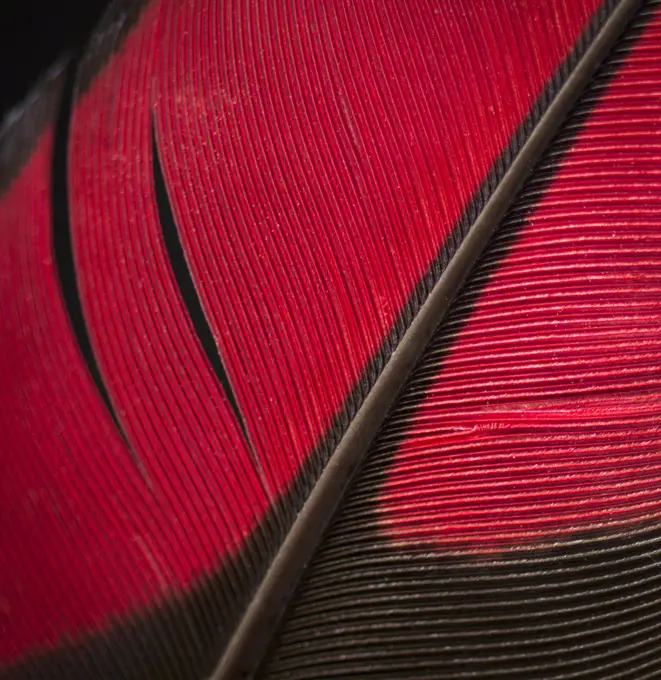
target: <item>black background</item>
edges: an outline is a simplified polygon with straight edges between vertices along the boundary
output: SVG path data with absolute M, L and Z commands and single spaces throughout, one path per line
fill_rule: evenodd
M 78 48 L 86 44 L 90 31 L 95 27 L 109 0 L 72 0 L 68 2 L 47 2 L 43 0 L 0 0 L 0 117 L 4 117 L 7 110 L 22 100 L 30 88 L 44 71 L 66 50 Z

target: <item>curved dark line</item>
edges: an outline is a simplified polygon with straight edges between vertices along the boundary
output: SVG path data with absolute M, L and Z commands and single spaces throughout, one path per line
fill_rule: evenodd
M 421 280 L 391 332 L 336 419 L 335 426 L 345 430 L 334 450 L 328 444 L 338 436 L 332 427 L 315 453 L 332 455 L 332 465 L 326 465 L 238 625 L 212 677 L 216 680 L 236 680 L 253 676 L 306 567 L 380 426 L 450 305 L 499 223 L 601 63 L 635 15 L 642 0 L 623 0 L 619 3 L 606 0 L 550 82 L 476 193 L 439 254 Z
M 52 219 L 52 242 L 55 261 L 62 295 L 77 343 L 91 377 L 114 423 L 125 442 L 131 448 L 127 437 L 120 423 L 103 380 L 92 346 L 82 307 L 73 252 L 68 197 L 68 154 L 70 123 L 76 79 L 78 59 L 74 58 L 67 64 L 59 111 L 55 122 L 53 155 L 51 177 Z
M 176 282 L 197 336 L 204 352 L 228 399 L 247 443 L 251 449 L 251 444 L 243 417 L 199 297 L 188 265 L 170 204 L 161 166 L 153 121 L 152 122 L 153 179 L 159 218 L 163 237 L 171 268 L 174 274 Z

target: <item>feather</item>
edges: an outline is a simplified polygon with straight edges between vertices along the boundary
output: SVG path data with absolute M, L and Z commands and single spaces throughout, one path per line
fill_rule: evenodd
M 613 663 L 654 664 L 636 645 L 645 630 L 615 605 L 621 583 L 604 600 L 600 633 L 586 641 L 569 629 L 573 591 L 544 581 L 548 563 L 564 575 L 595 556 L 574 579 L 593 578 L 576 620 L 601 605 L 589 596 L 610 586 L 615 562 L 633 570 L 632 590 L 654 574 L 642 556 L 654 556 L 658 354 L 655 342 L 657 250 L 654 195 L 659 159 L 646 145 L 655 131 L 657 3 L 639 12 L 635 0 L 371 2 L 115 0 L 85 51 L 52 69 L 0 132 L 0 425 L 3 473 L 1 542 L 0 673 L 8 678 L 239 678 L 259 672 L 267 677 L 445 674 L 538 670 L 554 654 L 589 669 L 576 650 L 612 644 Z M 514 593 L 521 578 L 529 578 L 532 597 L 520 596 L 531 638 L 515 638 Z M 312 554 L 316 554 L 279 631 L 278 622 Z M 548 610 L 559 632 L 555 639 L 543 616 L 559 596 L 571 605 Z M 503 225 L 473 274 L 470 270 L 509 207 Z M 547 147 L 549 151 L 519 197 L 518 192 Z M 558 141 L 551 140 L 585 89 Z M 367 463 L 346 496 L 349 481 L 364 457 Z M 452 608 L 443 588 L 463 594 Z M 485 598 L 496 612 L 477 616 Z M 321 535 L 340 507 L 328 537 Z
M 658 577 L 661 384 L 661 242 L 658 207 L 661 141 L 659 126 L 661 4 L 642 13 L 595 78 L 510 211 L 440 327 L 384 425 L 336 521 L 322 543 L 270 653 L 262 678 L 380 677 L 481 678 L 658 677 L 660 667 Z

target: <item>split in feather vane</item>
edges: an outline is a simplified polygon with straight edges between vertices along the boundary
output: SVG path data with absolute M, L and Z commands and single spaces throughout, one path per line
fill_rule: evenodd
M 1 546 L 0 673 L 3 677 L 170 678 L 237 677 L 261 660 L 285 601 L 369 440 L 477 253 L 583 86 L 636 9 L 635 1 L 360 2 L 116 1 L 82 58 L 53 71 L 8 122 L 0 138 L 0 425 L 3 469 Z M 375 564 L 375 579 L 394 578 L 404 558 L 433 554 L 435 581 L 401 579 L 403 588 L 436 590 L 448 557 L 486 575 L 500 554 L 505 583 L 516 546 L 537 561 L 541 543 L 593 541 L 624 557 L 636 549 L 616 537 L 636 526 L 644 546 L 653 545 L 653 499 L 655 424 L 655 206 L 651 198 L 658 158 L 640 148 L 653 129 L 655 24 L 646 9 L 642 39 L 626 56 L 636 28 L 610 58 L 615 96 L 597 79 L 587 95 L 599 100 L 551 180 L 548 162 L 534 179 L 445 323 L 374 447 L 338 523 L 322 547 L 262 671 L 283 677 L 388 673 L 398 667 L 387 651 L 435 655 L 439 644 L 423 632 L 408 647 L 379 636 L 393 599 L 346 608 L 346 593 L 329 588 L 325 567 L 368 592 L 375 584 L 360 565 Z M 333 600 L 373 633 L 359 662 L 346 650 L 342 618 Z M 396 616 L 409 628 L 417 610 L 400 597 Z M 459 644 L 456 659 L 482 660 L 468 642 Z M 322 636 L 335 654 L 315 648 Z

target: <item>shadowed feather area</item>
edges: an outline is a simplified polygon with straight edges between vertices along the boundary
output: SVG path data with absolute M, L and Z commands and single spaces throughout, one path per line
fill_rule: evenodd
M 265 655 L 259 677 L 654 677 L 657 615 L 655 594 L 659 463 L 659 252 L 658 217 L 661 22 L 657 2 L 579 0 L 381 1 L 115 0 L 83 54 L 58 62 L 0 130 L 0 458 L 2 465 L 0 548 L 0 678 L 191 679 L 249 677 Z M 337 492 L 318 514 L 310 509 L 335 476 Z M 278 632 L 278 621 L 317 543 L 318 548 Z M 359 437 L 367 421 L 377 436 L 369 450 Z M 356 461 L 344 472 L 338 454 L 347 449 Z M 365 465 L 344 497 L 351 473 L 364 456 Z M 546 147 L 546 154 L 517 198 L 517 192 Z M 341 507 L 325 539 L 321 534 L 340 500 Z M 278 582 L 278 564 L 297 564 Z M 437 324 L 441 323 L 416 368 L 410 372 Z M 470 271 L 495 227 L 497 235 Z

